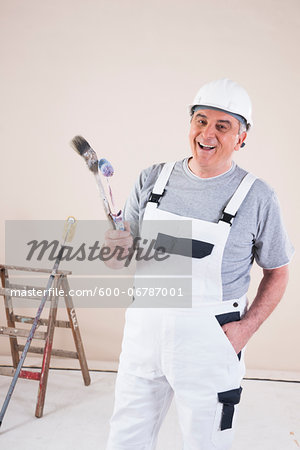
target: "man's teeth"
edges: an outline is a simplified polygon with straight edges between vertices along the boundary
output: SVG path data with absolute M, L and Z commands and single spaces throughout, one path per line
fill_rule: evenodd
M 212 149 L 216 147 L 214 146 L 210 146 L 202 144 L 199 142 L 200 147 L 206 149 Z

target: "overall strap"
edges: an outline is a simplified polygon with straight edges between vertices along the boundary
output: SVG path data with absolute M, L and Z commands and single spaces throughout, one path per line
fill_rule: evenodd
M 148 202 L 152 202 L 157 204 L 156 206 L 157 206 L 164 192 L 165 187 L 176 162 L 176 161 L 172 162 L 169 162 L 165 163 L 156 181 L 152 191 L 149 198 Z
M 223 211 L 222 217 L 220 218 L 219 222 L 222 221 L 227 223 L 231 226 L 235 216 L 238 210 L 248 193 L 253 184 L 257 177 L 250 173 L 248 173 L 243 179 L 233 195 L 229 202 L 226 206 Z

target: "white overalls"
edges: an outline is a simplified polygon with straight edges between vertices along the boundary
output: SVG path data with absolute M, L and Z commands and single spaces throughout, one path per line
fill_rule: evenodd
M 159 429 L 174 395 L 184 444 L 184 450 L 228 450 L 232 443 L 236 404 L 239 403 L 241 391 L 240 385 L 244 372 L 243 352 L 237 355 L 221 326 L 226 323 L 239 320 L 248 307 L 246 295 L 241 298 L 222 302 L 222 287 L 221 268 L 224 249 L 234 217 L 255 180 L 253 175 L 247 174 L 228 203 L 219 222 L 215 223 L 184 217 L 158 209 L 158 205 L 175 163 L 166 163 L 156 182 L 146 207 L 143 223 L 143 228 L 146 221 L 192 221 L 192 239 L 199 254 L 195 255 L 193 246 L 192 269 L 192 308 L 128 308 L 126 312 L 126 320 L 115 393 L 115 407 L 110 423 L 111 428 L 106 450 L 151 450 L 155 448 Z M 182 236 L 173 236 L 173 241 L 179 242 Z M 187 258 L 177 254 L 178 262 Z

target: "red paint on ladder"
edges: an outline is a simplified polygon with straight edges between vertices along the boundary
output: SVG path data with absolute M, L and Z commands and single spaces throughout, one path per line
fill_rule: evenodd
M 44 353 L 42 365 L 40 376 L 40 385 L 42 388 L 42 384 L 45 372 L 47 368 L 47 365 L 49 365 L 49 361 L 52 349 L 52 344 L 49 340 L 48 338 L 47 338 L 44 350 Z
M 40 372 L 36 372 L 24 370 L 21 370 L 19 376 L 21 378 L 36 380 L 40 381 L 41 374 Z

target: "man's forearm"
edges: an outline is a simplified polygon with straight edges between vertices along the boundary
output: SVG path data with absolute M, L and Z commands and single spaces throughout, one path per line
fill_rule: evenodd
M 269 270 L 264 270 L 264 275 L 259 286 L 256 296 L 251 306 L 240 321 L 231 322 L 223 325 L 222 327 L 227 336 L 237 353 L 244 347 L 252 336 L 277 306 L 283 295 L 288 281 L 288 266 L 284 266 L 280 268 Z
M 283 296 L 288 282 L 288 265 L 276 269 L 268 270 L 264 269 L 264 275 L 261 281 L 255 298 L 251 306 L 242 319 L 242 321 L 249 329 L 251 335 L 257 331 L 260 326 L 272 312 L 278 304 Z

